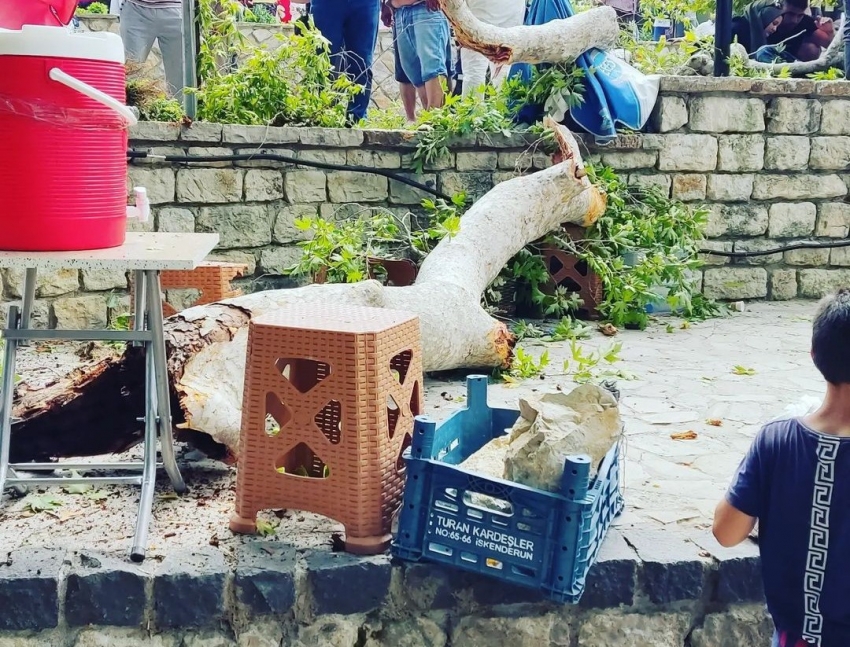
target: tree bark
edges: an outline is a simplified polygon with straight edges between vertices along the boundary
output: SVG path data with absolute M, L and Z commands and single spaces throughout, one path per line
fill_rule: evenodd
M 482 294 L 516 252 L 566 222 L 590 226 L 604 211 L 605 199 L 586 177 L 577 142 L 565 127 L 546 121 L 555 132 L 564 161 L 544 171 L 500 183 L 471 207 L 462 220 L 457 234 L 440 242 L 425 260 L 413 287 L 385 287 L 372 280 L 354 284 L 321 285 L 254 293 L 219 303 L 191 308 L 166 320 L 167 353 L 177 427 L 202 432 L 234 451 L 238 444 L 248 326 L 251 319 L 294 303 L 329 302 L 396 309 L 419 315 L 425 371 L 506 366 L 510 363 L 515 339 L 504 324 L 492 318 L 481 306 Z M 92 455 L 120 451 L 140 440 L 139 426 L 134 420 L 143 413 L 142 366 L 139 350 L 131 347 L 122 357 L 92 366 L 35 394 L 25 394 L 15 408 L 13 443 L 15 461 L 44 460 L 52 456 Z
M 454 28 L 455 35 L 460 45 L 483 54 L 496 63 L 502 64 L 521 63 L 565 63 L 573 61 L 581 54 L 591 48 L 608 49 L 616 43 L 619 33 L 616 12 L 613 8 L 605 6 L 595 8 L 566 19 L 555 20 L 542 25 L 526 25 L 508 28 L 497 27 L 481 21 L 472 14 L 465 0 L 440 0 L 441 7 Z

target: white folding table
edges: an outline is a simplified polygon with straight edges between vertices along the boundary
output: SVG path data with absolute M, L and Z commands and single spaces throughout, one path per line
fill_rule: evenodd
M 5 340 L 0 397 L 0 499 L 6 487 L 14 487 L 25 491 L 27 485 L 109 484 L 132 484 L 141 486 L 139 509 L 130 557 L 137 562 L 144 561 L 153 501 L 157 462 L 157 435 L 160 439 L 162 464 L 176 492 L 185 492 L 186 488 L 176 462 L 172 431 L 169 384 L 164 336 L 160 274 L 162 270 L 194 270 L 218 244 L 219 236 L 215 234 L 171 233 L 128 233 L 124 245 L 116 248 L 81 252 L 0 252 L 0 268 L 25 269 L 22 308 L 11 306 L 2 336 Z M 83 340 L 116 341 L 140 344 L 145 348 L 145 409 L 139 419 L 144 425 L 144 457 L 142 462 L 74 463 L 69 462 L 9 464 L 14 381 L 18 346 L 33 340 Z M 30 327 L 38 271 L 57 269 L 114 270 L 134 272 L 134 329 L 129 331 L 68 330 L 35 330 Z M 128 476 L 81 476 L 77 478 L 61 478 L 48 475 L 58 469 L 128 472 Z M 37 474 L 47 472 L 47 476 L 21 476 L 16 470 Z

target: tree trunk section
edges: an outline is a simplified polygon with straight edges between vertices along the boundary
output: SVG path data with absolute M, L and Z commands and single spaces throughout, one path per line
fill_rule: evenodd
M 440 0 L 441 7 L 453 26 L 456 38 L 461 46 L 481 53 L 498 64 L 525 63 L 566 63 L 574 61 L 579 55 L 591 48 L 608 49 L 615 44 L 619 36 L 619 28 L 615 9 L 605 6 L 599 7 L 577 14 L 571 18 L 555 20 L 542 25 L 525 25 L 507 28 L 497 27 L 481 21 L 472 14 L 465 0 Z

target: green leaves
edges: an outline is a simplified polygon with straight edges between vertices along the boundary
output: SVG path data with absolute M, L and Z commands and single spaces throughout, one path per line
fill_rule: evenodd
M 621 360 L 619 356 L 622 349 L 622 342 L 614 342 L 606 348 L 592 351 L 587 351 L 581 347 L 576 339 L 570 339 L 570 351 L 571 357 L 564 361 L 563 369 L 566 374 L 572 373 L 573 381 L 581 384 L 607 376 L 617 376 L 625 379 L 628 374 L 624 371 L 598 370 L 600 364 L 613 364 Z
M 34 514 L 47 511 L 52 511 L 63 505 L 62 501 L 49 494 L 44 494 L 38 495 L 34 494 L 30 494 L 27 499 L 25 508 L 30 512 Z
M 502 378 L 505 382 L 515 384 L 522 380 L 541 375 L 543 371 L 550 363 L 550 359 L 548 351 L 544 351 L 537 360 L 531 355 L 517 346 L 511 367 L 507 373 L 502 374 Z
M 735 365 L 732 370 L 733 374 L 741 376 L 752 376 L 756 374 L 756 369 L 750 368 L 740 365 Z
M 411 214 L 401 217 L 384 208 L 369 209 L 348 219 L 331 221 L 320 217 L 300 218 L 295 221 L 295 227 L 302 231 L 312 231 L 312 237 L 298 244 L 304 252 L 298 264 L 286 270 L 288 274 L 315 277 L 321 273 L 323 280 L 329 283 L 352 283 L 364 280 L 370 276 L 370 270 L 379 271 L 374 265 L 370 265 L 370 259 L 424 258 L 439 241 L 456 234 L 460 226 L 461 212 L 466 200 L 462 193 L 454 197 L 451 204 L 443 200 L 423 200 L 423 206 L 428 213 L 428 222 L 418 227 Z
M 278 525 L 261 519 L 257 519 L 256 526 L 257 532 L 261 537 L 265 537 L 274 536 L 276 533 Z
M 680 311 L 688 318 L 703 318 L 717 313 L 716 306 L 701 295 L 692 273 L 702 265 L 698 255 L 709 213 L 705 208 L 695 208 L 672 200 L 654 188 L 629 187 L 611 168 L 588 165 L 587 170 L 592 181 L 607 195 L 607 210 L 587 232 L 584 241 L 574 241 L 564 236 L 552 236 L 549 241 L 574 254 L 598 276 L 603 285 L 603 301 L 597 306 L 603 317 L 617 327 L 627 326 L 642 329 L 648 324 L 647 305 L 665 302 L 673 310 Z
M 413 167 L 419 173 L 423 172 L 425 166 L 434 162 L 446 153 L 453 136 L 462 136 L 480 132 L 499 133 L 508 132 L 513 128 L 505 92 L 487 87 L 482 98 L 474 95 L 463 96 L 455 95 L 446 97 L 443 107 L 421 111 L 416 123 L 418 132 L 418 144 L 413 156 Z
M 199 60 L 200 87 L 197 91 L 199 120 L 247 125 L 345 127 L 347 122 L 346 109 L 350 100 L 363 90 L 343 74 L 336 74 L 331 63 L 327 41 L 314 28 L 305 26 L 298 34 L 278 35 L 279 45 L 274 51 L 266 48 L 249 46 L 235 25 L 240 3 L 229 0 L 201 0 L 198 14 L 202 36 Z M 232 69 L 229 61 L 240 56 L 236 69 Z

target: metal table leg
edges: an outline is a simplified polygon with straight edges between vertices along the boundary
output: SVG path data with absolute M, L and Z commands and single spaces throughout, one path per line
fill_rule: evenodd
M 21 319 L 20 328 L 25 329 L 29 328 L 34 303 L 37 280 L 37 268 L 27 268 L 25 272 L 25 276 L 23 294 Z M 28 342 L 24 341 L 20 345 L 28 345 Z
M 159 433 L 163 465 L 171 481 L 174 490 L 178 493 L 185 493 L 187 489 L 178 468 L 175 455 L 170 406 L 170 391 L 164 335 L 160 278 L 159 271 L 146 271 L 147 306 L 149 329 L 153 338 L 151 344 L 156 385 L 156 397 L 158 408 Z
M 9 462 L 12 406 L 13 402 L 14 380 L 16 369 L 17 340 L 10 340 L 6 339 L 3 355 L 2 380 L 0 387 L 0 500 L 2 497 L 6 480 L 9 475 Z M 18 328 L 20 319 L 19 310 L 17 306 L 10 306 L 8 312 L 6 329 L 13 329 Z
M 133 322 L 135 331 L 141 331 L 146 329 L 147 323 L 146 296 L 146 281 L 144 271 L 135 270 L 134 273 L 134 305 L 134 313 Z M 135 342 L 134 345 L 141 345 L 141 342 Z
M 144 450 L 144 464 L 142 478 L 139 508 L 133 542 L 130 554 L 131 560 L 138 563 L 144 561 L 146 554 L 149 529 L 151 520 L 156 478 L 157 460 L 157 403 L 154 365 L 154 356 L 151 343 L 145 343 L 145 373 L 146 395 Z

